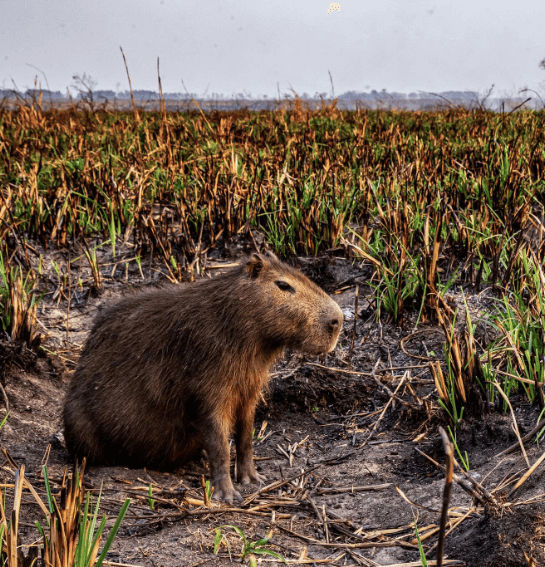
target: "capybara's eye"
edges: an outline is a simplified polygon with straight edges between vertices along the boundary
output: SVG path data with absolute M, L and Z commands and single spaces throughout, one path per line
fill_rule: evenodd
M 291 285 L 284 281 L 278 280 L 280 281 L 275 281 L 275 283 L 280 290 L 291 292 L 289 293 L 295 294 L 295 290 Z

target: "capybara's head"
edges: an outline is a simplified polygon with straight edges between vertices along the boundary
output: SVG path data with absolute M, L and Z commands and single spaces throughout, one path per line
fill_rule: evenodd
M 277 346 L 285 346 L 308 354 L 315 355 L 331 352 L 335 348 L 343 323 L 343 314 L 339 306 L 321 289 L 299 271 L 278 260 L 274 254 L 252 254 L 247 262 L 246 269 L 249 287 L 245 303 L 247 312 L 259 326 L 258 333 L 273 349 Z

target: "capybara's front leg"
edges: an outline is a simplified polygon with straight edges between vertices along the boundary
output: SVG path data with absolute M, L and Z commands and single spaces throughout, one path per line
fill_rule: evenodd
M 225 420 L 219 419 L 212 419 L 207 424 L 209 427 L 205 430 L 204 441 L 205 448 L 208 455 L 211 474 L 211 483 L 214 488 L 214 492 L 213 497 L 228 503 L 232 504 L 234 500 L 242 501 L 240 493 L 234 487 L 230 475 L 229 432 Z
M 260 483 L 267 479 L 256 471 L 253 458 L 252 435 L 254 425 L 255 409 L 255 404 L 248 403 L 246 407 L 241 409 L 240 414 L 237 419 L 235 432 L 236 440 L 237 464 L 237 482 L 244 484 L 248 484 L 253 482 Z

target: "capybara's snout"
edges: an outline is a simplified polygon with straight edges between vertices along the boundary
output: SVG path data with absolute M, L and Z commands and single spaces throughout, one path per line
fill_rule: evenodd
M 333 351 L 337 343 L 343 324 L 343 313 L 341 309 L 337 304 L 337 303 L 330 299 L 331 304 L 330 308 L 324 318 L 326 322 L 325 325 L 328 331 L 329 339 L 329 344 L 326 352 L 330 352 Z
M 343 324 L 343 315 L 342 311 L 335 301 L 330 298 L 324 293 L 322 299 L 323 303 L 322 308 L 314 320 L 314 324 L 308 327 L 314 331 L 306 334 L 302 344 L 300 350 L 311 355 L 319 355 L 332 352 L 335 348 L 337 344 Z
M 335 316 L 331 318 L 329 318 L 327 325 L 329 331 L 332 336 L 334 336 L 338 337 L 339 332 L 342 325 L 342 313 L 341 311 L 341 316 Z

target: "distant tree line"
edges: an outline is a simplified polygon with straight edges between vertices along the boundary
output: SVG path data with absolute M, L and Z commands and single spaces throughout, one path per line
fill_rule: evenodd
M 408 100 L 429 99 L 431 95 L 441 97 L 453 102 L 470 102 L 478 100 L 479 94 L 473 91 L 446 91 L 438 93 L 420 92 L 403 93 L 386 91 L 386 88 L 379 91 L 373 90 L 369 92 L 348 91 L 338 96 L 338 100 Z M 164 100 L 177 100 L 184 101 L 193 99 L 204 100 L 251 100 L 272 98 L 265 95 L 254 97 L 249 93 L 239 93 L 229 96 L 218 94 L 214 94 L 203 97 L 193 93 L 164 93 Z M 130 100 L 130 91 L 126 90 L 117 92 L 112 90 L 93 90 L 89 92 L 78 92 L 73 98 L 77 100 L 81 99 L 88 100 L 90 93 L 95 101 Z M 133 90 L 134 99 L 140 101 L 160 99 L 160 95 L 155 90 Z M 42 99 L 58 101 L 69 100 L 69 95 L 61 92 L 41 89 Z M 318 100 L 328 98 L 327 93 L 316 93 L 313 97 L 304 92 L 300 97 L 305 100 Z M 23 95 L 28 98 L 34 98 L 38 93 L 33 89 L 28 89 Z

